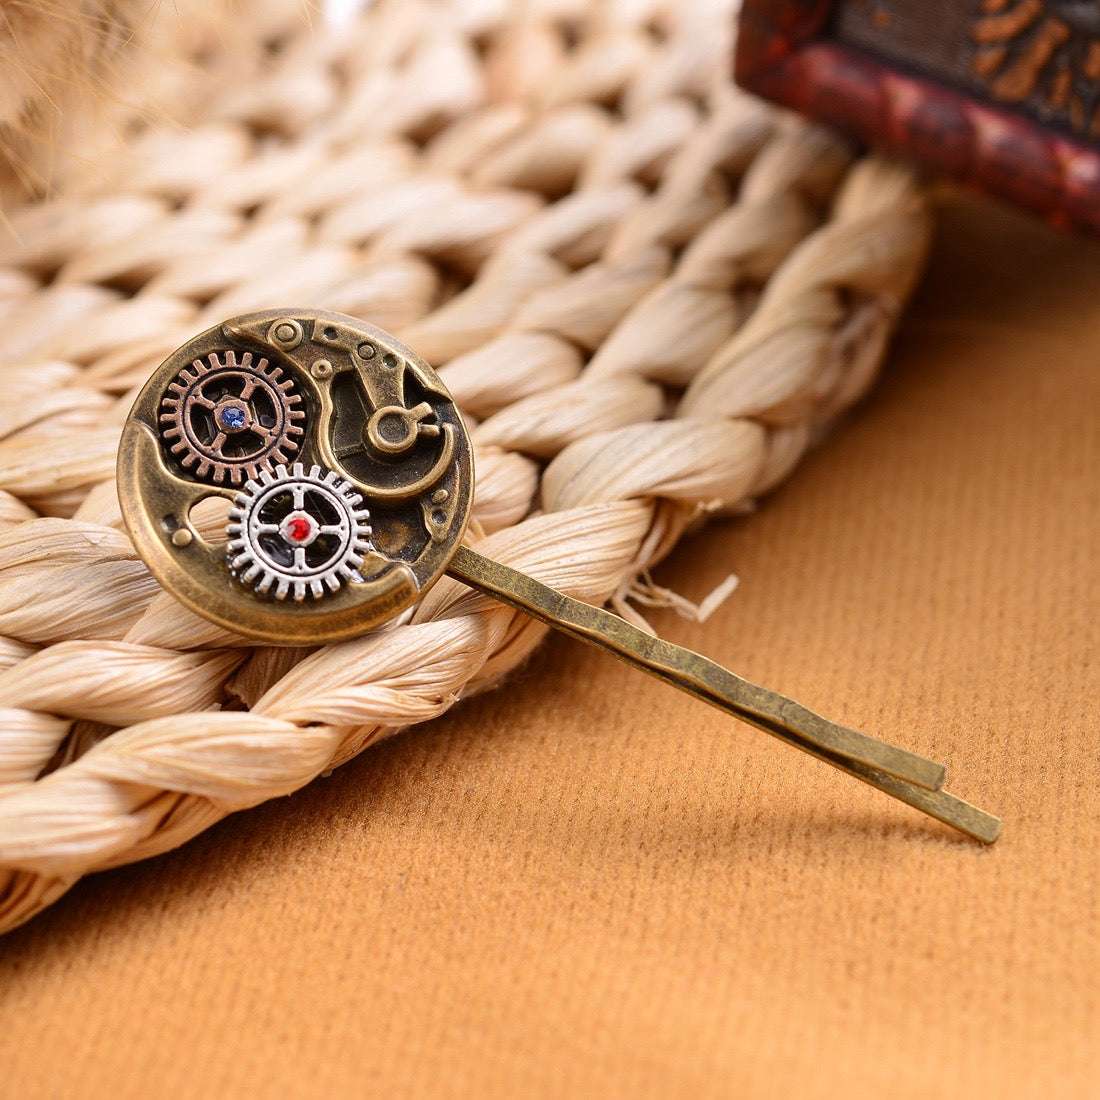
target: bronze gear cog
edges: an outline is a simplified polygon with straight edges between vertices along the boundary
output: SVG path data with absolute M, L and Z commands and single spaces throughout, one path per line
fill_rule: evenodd
M 162 438 L 178 465 L 200 480 L 238 485 L 279 464 L 285 464 L 297 451 L 306 413 L 299 407 L 303 401 L 291 378 L 283 379 L 283 369 L 263 358 L 254 363 L 252 353 L 245 351 L 238 362 L 235 350 L 229 349 L 220 355 L 212 351 L 205 360 L 196 359 L 170 383 L 161 405 L 160 420 Z

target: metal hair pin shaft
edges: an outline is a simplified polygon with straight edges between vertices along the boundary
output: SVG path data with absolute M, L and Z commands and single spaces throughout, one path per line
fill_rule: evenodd
M 288 310 L 246 314 L 201 333 L 168 358 L 141 391 L 124 430 L 119 450 L 118 481 L 122 513 L 138 551 L 163 585 L 194 611 L 237 633 L 273 644 L 314 644 L 350 638 L 384 623 L 418 600 L 444 572 L 756 727 L 978 840 L 991 844 L 1000 833 L 1000 820 L 943 790 L 945 768 L 929 759 L 835 724 L 780 694 L 749 683 L 701 655 L 656 638 L 609 612 L 576 600 L 462 545 L 473 497 L 473 463 L 465 426 L 443 382 L 426 363 L 387 334 L 354 318 L 320 311 Z M 229 512 L 223 538 L 211 540 L 193 520 L 192 509 L 212 497 L 223 499 Z
M 454 577 L 529 614 L 572 637 L 605 650 L 626 663 L 752 725 L 866 783 L 983 842 L 991 843 L 998 838 L 1002 823 L 995 817 L 941 789 L 946 777 L 946 767 L 914 753 L 831 722 L 793 700 L 741 678 L 702 655 L 654 637 L 612 613 L 564 595 L 518 571 L 487 558 L 466 547 L 459 547 L 447 570 Z

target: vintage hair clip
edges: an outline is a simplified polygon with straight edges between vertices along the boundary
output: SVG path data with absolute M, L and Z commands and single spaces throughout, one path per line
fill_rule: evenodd
M 417 601 L 444 572 L 749 723 L 978 840 L 992 843 L 1000 833 L 1000 820 L 943 790 L 946 768 L 935 762 L 829 721 L 784 696 L 747 682 L 702 656 L 654 637 L 606 610 L 580 602 L 463 545 L 472 503 L 474 472 L 469 440 L 459 412 L 441 379 L 418 355 L 385 333 L 351 317 L 318 310 L 251 312 L 203 332 L 172 354 L 142 388 L 123 431 L 118 458 L 118 484 L 123 517 L 138 552 L 163 586 L 196 612 L 238 634 L 271 644 L 316 644 L 347 639 L 381 625 Z M 212 495 L 230 503 L 225 539 L 209 540 L 191 519 L 194 507 Z

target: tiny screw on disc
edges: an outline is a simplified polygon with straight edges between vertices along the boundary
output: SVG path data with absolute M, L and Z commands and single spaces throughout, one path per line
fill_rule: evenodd
M 118 489 L 123 518 L 139 553 L 161 584 L 191 609 L 234 632 L 274 644 L 322 643 L 352 637 L 386 621 L 416 601 L 447 567 L 466 530 L 472 501 L 473 471 L 468 435 L 451 396 L 437 374 L 409 348 L 361 320 L 334 313 L 293 309 L 257 312 L 233 318 L 194 337 L 165 360 L 142 389 L 123 430 L 118 456 Z M 225 523 L 196 522 L 196 506 L 212 497 L 224 501 Z

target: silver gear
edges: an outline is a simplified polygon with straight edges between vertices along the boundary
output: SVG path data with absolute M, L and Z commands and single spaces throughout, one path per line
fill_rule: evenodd
M 305 413 L 300 407 L 302 399 L 291 378 L 283 378 L 283 369 L 263 358 L 254 363 L 251 352 L 245 352 L 238 363 L 235 351 L 229 348 L 222 356 L 212 352 L 205 361 L 197 358 L 170 383 L 162 401 L 160 419 L 163 440 L 181 466 L 202 480 L 238 485 L 277 464 L 286 462 L 297 451 Z
M 281 464 L 247 482 L 229 513 L 227 553 L 232 571 L 240 582 L 282 601 L 289 596 L 300 601 L 308 594 L 316 598 L 338 590 L 343 583 L 361 580 L 358 571 L 368 551 L 373 550 L 369 511 L 362 506 L 362 498 L 349 482 L 315 464 L 307 473 L 300 462 L 289 469 Z

